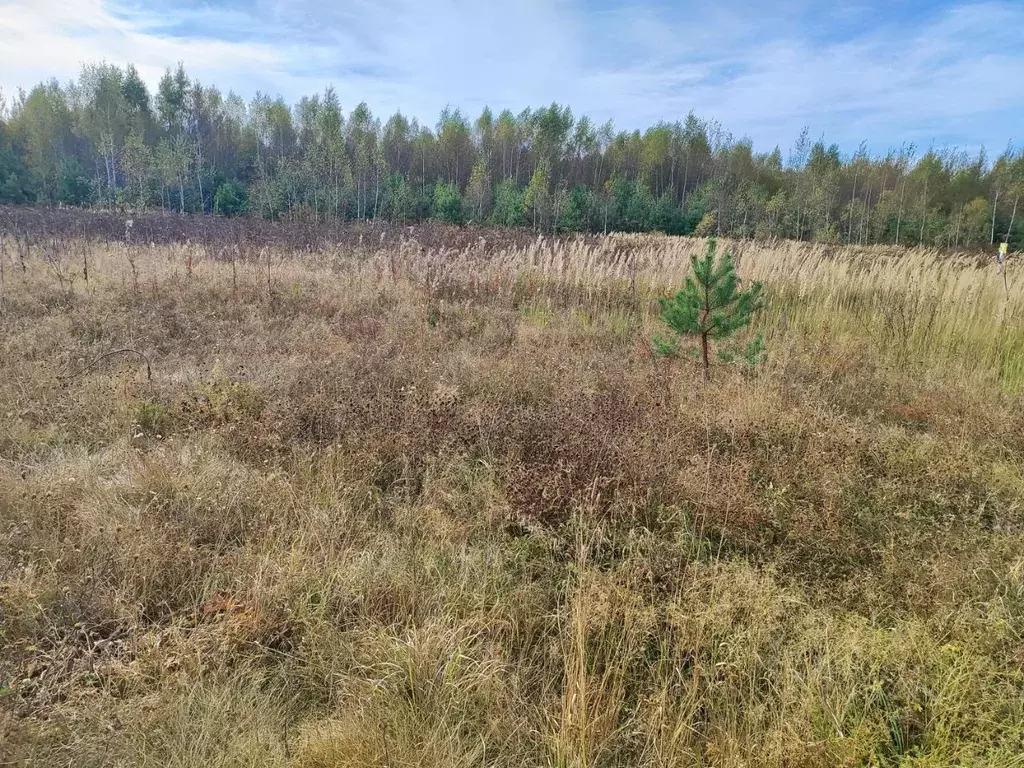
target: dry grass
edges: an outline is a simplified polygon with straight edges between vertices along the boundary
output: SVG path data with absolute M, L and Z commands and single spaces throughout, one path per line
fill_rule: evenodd
M 770 359 L 755 371 L 721 364 L 706 393 L 694 364 L 651 356 L 654 299 L 682 274 L 699 241 L 620 236 L 605 240 L 422 250 L 415 242 L 380 250 L 349 248 L 300 254 L 272 251 L 233 265 L 186 246 L 90 245 L 88 285 L 73 262 L 29 254 L 24 271 L 7 250 L 0 328 L 0 756 L 13 765 L 272 766 L 877 766 L 1024 766 L 1024 287 L 1012 272 L 1006 288 L 992 266 L 915 252 L 826 250 L 808 245 L 741 246 L 741 273 L 766 280 L 771 303 L 760 320 Z M 110 357 L 78 376 L 100 354 L 129 346 L 150 358 L 154 376 L 132 355 Z

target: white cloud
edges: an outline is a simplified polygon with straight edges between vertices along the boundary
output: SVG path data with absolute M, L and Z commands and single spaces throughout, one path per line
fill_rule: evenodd
M 640 124 L 674 118 L 692 108 L 702 115 L 713 115 L 734 133 L 751 135 L 759 146 L 791 142 L 804 124 L 852 147 L 864 138 L 876 144 L 897 143 L 906 138 L 926 142 L 932 137 L 964 137 L 964 142 L 1004 145 L 1024 106 L 1024 54 L 1010 36 L 1024 25 L 1024 6 L 999 1 L 958 7 L 923 24 L 897 29 L 882 26 L 839 42 L 819 43 L 788 24 L 786 34 L 762 35 L 760 42 L 737 44 L 747 31 L 731 32 L 730 22 L 717 30 L 721 53 L 715 62 L 719 69 L 736 73 L 693 82 L 685 53 L 667 70 L 661 62 L 624 73 L 613 68 L 584 76 L 584 100 L 593 102 L 593 110 L 624 113 Z
M 74 3 L 57 0 L 0 0 L 0 37 L 4 42 L 0 49 L 0 87 L 12 94 L 18 86 L 29 87 L 42 80 L 56 77 L 62 81 L 75 77 L 83 64 L 106 59 L 113 63 L 135 63 L 143 77 L 154 83 L 166 66 L 185 59 L 197 71 L 201 71 L 211 78 L 219 74 L 228 75 L 241 69 L 282 67 L 284 62 L 279 51 L 265 44 L 227 42 L 210 39 L 176 39 L 148 34 L 136 25 L 110 12 L 101 0 L 80 0 Z
M 7 93 L 53 76 L 69 80 L 86 61 L 133 62 L 152 85 L 166 66 L 183 60 L 194 77 L 249 96 L 259 89 L 294 99 L 333 83 L 345 107 L 366 100 L 379 115 L 399 109 L 431 124 L 447 102 L 473 113 L 484 104 L 515 109 L 558 101 L 600 121 L 613 117 L 622 128 L 643 127 L 659 119 L 680 119 L 690 110 L 717 119 L 737 135 L 750 135 L 760 147 L 790 143 L 804 124 L 851 148 L 865 137 L 877 148 L 909 138 L 925 144 L 931 137 L 1002 147 L 1024 111 L 1024 55 L 1013 37 L 1024 25 L 1024 6 L 1013 0 L 962 3 L 909 23 L 887 18 L 884 4 L 831 17 L 809 0 L 781 0 L 768 10 L 753 0 L 680 5 L 661 0 L 623 0 L 599 10 L 585 8 L 585 0 L 522 0 L 514 4 L 477 0 L 340 0 L 257 0 L 248 6 L 160 6 L 159 11 L 113 4 L 114 0 L 0 0 L 0 87 Z

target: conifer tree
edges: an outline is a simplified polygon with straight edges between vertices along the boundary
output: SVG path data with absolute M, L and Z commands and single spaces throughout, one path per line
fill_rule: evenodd
M 451 183 L 440 182 L 435 186 L 434 201 L 434 209 L 435 217 L 441 221 L 452 224 L 463 224 L 465 217 L 463 200 L 456 185 Z
M 722 340 L 751 323 L 754 313 L 763 307 L 762 284 L 756 281 L 747 290 L 741 290 L 739 278 L 735 270 L 731 252 L 726 251 L 720 259 L 716 259 L 717 242 L 712 238 L 708 242 L 707 255 L 702 258 L 691 256 L 692 275 L 688 276 L 683 288 L 673 297 L 660 299 L 662 320 L 678 335 L 700 335 L 704 382 L 709 378 L 709 344 L 711 340 Z M 666 349 L 665 341 L 656 338 L 655 343 L 659 349 Z

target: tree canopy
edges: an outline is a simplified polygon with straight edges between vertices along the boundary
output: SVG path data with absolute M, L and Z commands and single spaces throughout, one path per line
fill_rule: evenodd
M 1015 250 L 1024 246 L 1024 153 L 1009 148 L 996 157 L 908 145 L 874 157 L 861 148 L 849 155 L 804 131 L 790 147 L 756 151 L 752 142 L 692 113 L 642 130 L 616 131 L 610 122 L 600 125 L 558 103 L 519 112 L 483 110 L 475 119 L 456 108 L 446 108 L 432 127 L 399 113 L 382 120 L 363 102 L 346 113 L 332 88 L 290 104 L 259 92 L 249 101 L 196 81 L 181 64 L 167 69 L 152 94 L 133 66 L 87 64 L 73 83 L 45 82 L 0 102 L 0 204 L 55 204 L 145 207 L 229 215 L 300 216 L 326 220 L 380 218 L 409 221 L 426 217 L 557 231 L 653 231 L 859 244 L 884 243 L 982 249 L 1007 240 Z

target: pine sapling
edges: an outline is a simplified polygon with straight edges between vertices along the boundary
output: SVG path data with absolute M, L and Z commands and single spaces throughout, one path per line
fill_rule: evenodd
M 688 276 L 682 289 L 673 297 L 660 299 L 662 320 L 679 336 L 695 335 L 700 337 L 703 380 L 707 383 L 710 371 L 709 342 L 726 339 L 738 330 L 749 325 L 755 313 L 763 307 L 762 283 L 756 282 L 743 291 L 733 263 L 732 253 L 726 251 L 720 259 L 716 259 L 717 242 L 712 238 L 708 242 L 707 255 L 702 258 L 691 256 L 692 274 Z M 671 346 L 665 340 L 655 337 L 656 351 Z
M 751 373 L 767 359 L 762 331 L 758 331 L 756 335 L 744 344 L 736 343 L 718 349 L 718 358 L 724 363 L 741 366 L 746 373 Z

